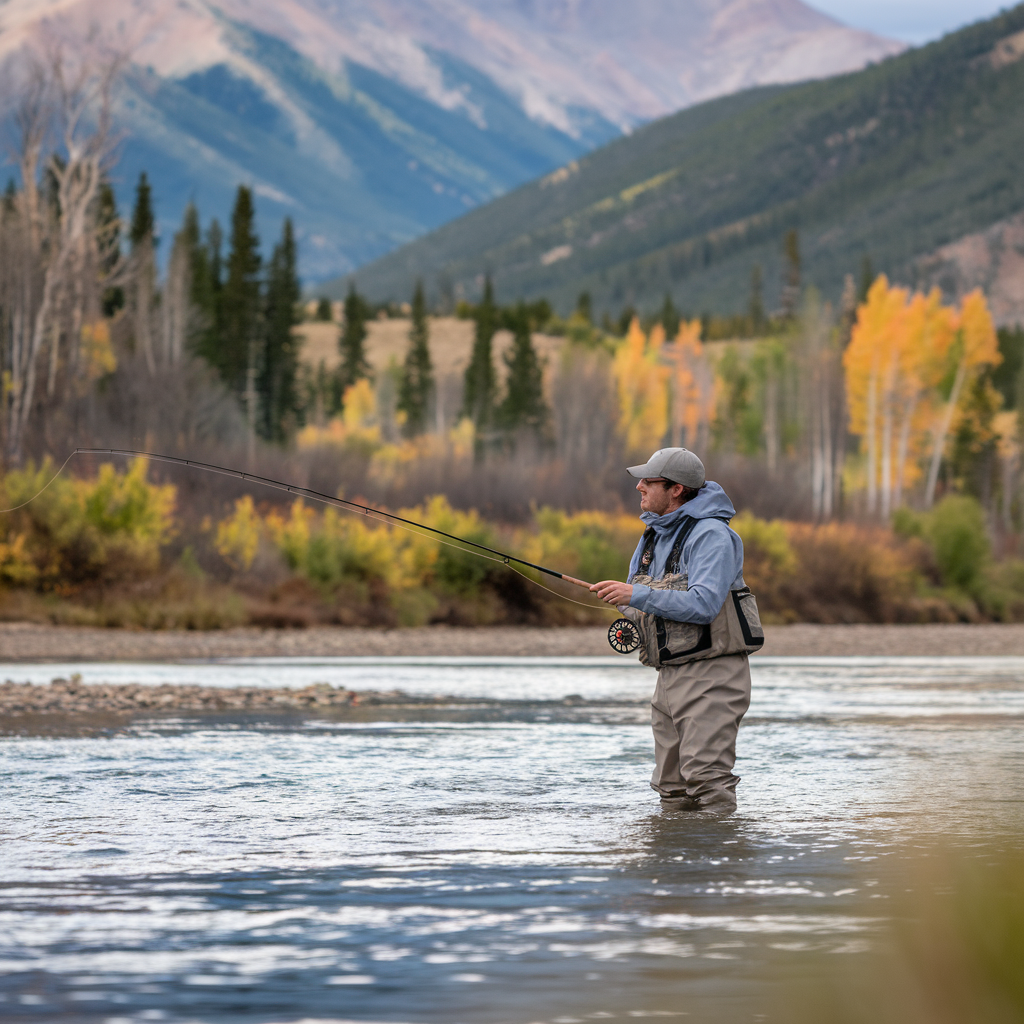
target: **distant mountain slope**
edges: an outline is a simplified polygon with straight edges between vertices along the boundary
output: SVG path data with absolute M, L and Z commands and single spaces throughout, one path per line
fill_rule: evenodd
M 847 28 L 795 0 L 575 0 L 6 0 L 0 4 L 0 60 L 13 56 L 44 35 L 79 42 L 100 25 L 109 42 L 130 52 L 134 62 L 120 108 L 120 122 L 129 132 L 118 174 L 122 200 L 126 202 L 139 169 L 150 172 L 165 236 L 173 229 L 188 198 L 195 198 L 205 216 L 226 213 L 238 182 L 255 184 L 263 233 L 276 232 L 285 213 L 297 220 L 304 274 L 314 278 L 346 271 L 648 120 L 700 99 L 758 82 L 785 81 L 857 67 L 896 51 L 901 45 Z
M 807 278 L 836 295 L 844 275 L 869 254 L 876 267 L 912 278 L 917 257 L 1024 208 L 1024 5 L 1005 14 L 857 73 L 805 85 L 760 88 L 700 105 L 647 126 L 436 231 L 357 272 L 356 282 L 374 297 L 405 297 L 419 275 L 435 290 L 446 283 L 474 295 L 483 271 L 491 271 L 500 297 L 548 295 L 566 309 L 587 288 L 600 309 L 632 303 L 650 309 L 669 291 L 689 310 L 744 308 L 753 263 L 764 265 L 768 302 L 778 298 L 780 238 L 789 227 L 800 227 Z

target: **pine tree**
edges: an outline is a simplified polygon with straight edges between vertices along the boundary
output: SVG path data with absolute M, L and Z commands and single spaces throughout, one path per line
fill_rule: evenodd
M 864 303 L 875 279 L 875 276 L 871 257 L 865 254 L 862 258 L 861 266 L 860 285 L 857 296 L 858 303 Z
M 218 334 L 214 362 L 224 382 L 240 397 L 249 389 L 251 372 L 255 370 L 255 359 L 261 331 L 261 294 L 259 241 L 254 229 L 254 210 L 251 190 L 245 186 L 239 186 L 232 215 L 231 234 L 231 250 L 227 260 L 227 272 L 222 291 L 222 324 Z
M 497 421 L 507 432 L 514 432 L 523 428 L 529 428 L 539 432 L 547 418 L 547 410 L 543 396 L 543 370 L 533 345 L 530 318 L 526 309 L 521 302 L 510 318 L 514 336 L 512 347 L 504 356 L 508 372 L 506 395 L 498 410 Z
M 333 313 L 331 301 L 326 297 L 322 297 L 318 300 L 315 317 L 318 322 L 333 322 Z
M 194 253 L 192 284 L 192 301 L 200 316 L 200 324 L 193 340 L 193 350 L 220 373 L 221 338 L 223 331 L 223 266 L 222 251 L 223 237 L 219 222 L 214 217 L 207 231 L 205 241 L 200 240 Z M 195 227 L 198 232 L 199 226 L 197 213 Z
M 785 274 L 782 295 L 782 309 L 783 315 L 790 318 L 795 316 L 800 297 L 801 285 L 801 259 L 798 230 L 794 228 L 787 232 L 784 239 L 784 246 Z
M 487 275 L 482 300 L 475 313 L 476 324 L 474 342 L 470 362 L 465 375 L 463 414 L 472 420 L 476 428 L 478 439 L 488 431 L 493 417 L 495 378 L 492 355 L 492 344 L 498 321 L 498 310 L 495 306 L 491 281 Z
M 765 316 L 763 300 L 763 293 L 762 272 L 760 264 L 754 264 L 751 273 L 750 298 L 748 311 L 752 333 L 756 336 L 760 335 L 765 323 Z
M 678 332 L 680 323 L 680 315 L 672 300 L 671 293 L 666 292 L 662 309 L 659 317 L 659 321 L 664 329 L 666 334 L 670 338 L 674 338 Z
M 592 301 L 589 291 L 584 290 L 578 296 L 576 308 L 576 313 L 581 317 L 589 324 L 593 322 L 592 315 Z
M 117 268 L 121 260 L 121 222 L 114 191 L 109 181 L 104 179 L 100 187 L 97 204 L 96 221 L 96 231 L 101 277 L 107 277 Z M 101 302 L 104 316 L 110 317 L 125 306 L 125 296 L 123 287 L 113 286 L 104 289 Z
M 434 388 L 429 343 L 429 328 L 422 283 L 418 280 L 412 302 L 412 322 L 409 334 L 409 344 L 399 391 L 398 409 L 406 413 L 405 432 L 410 437 L 423 433 L 427 425 Z
M 131 292 L 135 348 L 144 356 L 148 371 L 152 376 L 156 371 L 156 364 L 153 340 L 153 313 L 156 288 L 155 239 L 155 219 L 153 210 L 151 190 L 146 173 L 142 171 L 138 182 L 130 229 L 130 238 L 132 250 L 132 283 Z
M 264 342 L 257 384 L 260 400 L 260 434 L 267 440 L 282 441 L 287 437 L 298 409 L 297 383 L 298 350 L 292 328 L 298 323 L 297 306 L 302 294 L 297 272 L 297 254 L 291 218 L 285 218 L 281 241 L 274 248 L 267 273 Z
M 130 239 L 134 249 L 146 242 L 155 244 L 155 219 L 152 204 L 152 195 L 146 172 L 143 171 L 140 175 L 136 191 L 136 201 L 134 206 L 130 231 Z
M 336 406 L 340 409 L 341 399 L 345 390 L 361 379 L 370 378 L 370 369 L 365 353 L 365 341 L 367 334 L 366 322 L 369 315 L 368 305 L 357 292 L 352 284 L 344 304 L 344 325 L 339 341 L 341 360 L 338 372 L 338 392 Z

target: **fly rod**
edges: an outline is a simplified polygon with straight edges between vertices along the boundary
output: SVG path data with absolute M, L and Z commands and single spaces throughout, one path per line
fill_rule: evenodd
M 147 459 L 151 461 L 183 466 L 252 482 L 271 488 L 369 516 L 380 517 L 415 529 L 429 532 L 497 557 L 506 565 L 514 562 L 588 590 L 592 584 L 584 581 L 467 539 L 458 537 L 436 528 L 397 515 L 386 511 L 296 485 L 233 469 L 182 458 L 140 451 L 105 448 L 91 448 L 77 447 L 71 455 L 114 455 Z

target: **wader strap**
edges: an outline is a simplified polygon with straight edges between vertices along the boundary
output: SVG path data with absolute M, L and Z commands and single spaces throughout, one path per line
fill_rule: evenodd
M 664 575 L 680 572 L 682 549 L 690 534 L 700 520 L 688 516 L 683 519 L 683 524 L 677 535 L 665 567 Z M 640 561 L 636 575 L 651 575 L 650 568 L 653 562 L 653 554 L 656 541 L 656 534 L 652 526 L 646 528 L 643 538 L 643 546 Z M 716 519 L 728 525 L 731 520 L 726 517 L 707 517 Z
M 652 562 L 654 546 L 656 538 L 656 534 L 653 527 L 646 528 L 642 541 L 641 557 L 639 561 L 636 573 L 632 574 L 626 582 L 631 582 L 636 575 L 650 575 L 650 566 Z

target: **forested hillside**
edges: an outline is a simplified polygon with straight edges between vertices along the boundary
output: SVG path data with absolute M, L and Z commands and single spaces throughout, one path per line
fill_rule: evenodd
M 782 235 L 793 227 L 801 233 L 804 279 L 837 298 L 845 275 L 869 257 L 876 269 L 913 284 L 915 258 L 1024 208 L 1024 5 L 857 73 L 821 82 L 756 89 L 700 105 L 654 123 L 441 228 L 356 273 L 357 284 L 374 298 L 405 297 L 419 276 L 440 296 L 475 296 L 486 270 L 502 299 L 543 295 L 569 310 L 582 290 L 591 292 L 597 310 L 660 305 L 667 291 L 684 310 L 739 310 L 747 305 L 752 267 L 762 265 L 768 305 L 778 302 Z

